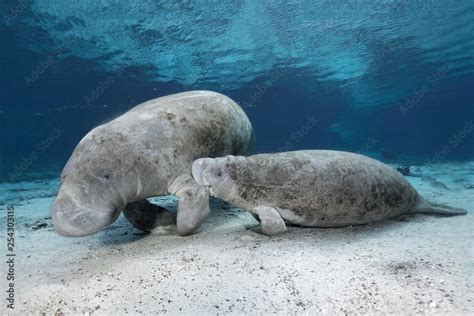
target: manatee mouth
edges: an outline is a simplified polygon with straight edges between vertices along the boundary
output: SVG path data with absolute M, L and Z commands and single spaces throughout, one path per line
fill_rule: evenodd
M 87 208 L 77 204 L 69 195 L 62 190 L 61 189 L 55 201 L 52 211 L 52 218 L 55 231 L 62 236 L 71 237 L 78 237 L 90 235 L 99 232 L 114 222 L 120 214 L 120 210 L 104 208 L 94 207 Z

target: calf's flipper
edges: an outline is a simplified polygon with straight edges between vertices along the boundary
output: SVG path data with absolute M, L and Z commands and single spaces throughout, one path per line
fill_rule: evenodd
M 275 208 L 267 206 L 259 206 L 252 209 L 251 211 L 258 215 L 261 223 L 262 233 L 268 236 L 272 236 L 277 235 L 283 233 L 287 231 L 286 225 L 279 212 Z

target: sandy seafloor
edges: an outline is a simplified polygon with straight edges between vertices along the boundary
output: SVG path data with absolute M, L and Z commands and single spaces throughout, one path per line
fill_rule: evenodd
M 422 177 L 406 177 L 425 198 L 470 210 L 468 215 L 448 218 L 423 215 L 408 216 L 367 226 L 329 229 L 290 227 L 288 233 L 277 237 L 266 237 L 258 233 L 258 223 L 246 212 L 215 200 L 211 216 L 194 236 L 178 237 L 173 226 L 158 229 L 149 235 L 135 229 L 121 216 L 113 226 L 95 235 L 82 238 L 65 238 L 56 234 L 51 226 L 50 209 L 59 185 L 58 180 L 42 180 L 0 185 L 2 205 L 2 258 L 5 250 L 5 204 L 14 205 L 16 222 L 15 311 L 6 310 L 6 263 L 1 264 L 1 313 L 22 314 L 92 314 L 96 315 L 149 314 L 264 314 L 268 313 L 315 314 L 411 314 L 467 315 L 474 313 L 474 262 L 473 258 L 474 162 L 413 166 L 412 172 Z M 174 207 L 174 199 L 162 197 L 161 202 Z

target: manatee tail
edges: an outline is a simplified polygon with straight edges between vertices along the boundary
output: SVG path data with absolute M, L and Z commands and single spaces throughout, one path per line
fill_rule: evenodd
M 428 201 L 422 199 L 418 205 L 412 210 L 412 214 L 413 213 L 432 214 L 448 216 L 453 216 L 464 215 L 468 214 L 466 210 L 461 208 L 457 208 L 442 204 Z

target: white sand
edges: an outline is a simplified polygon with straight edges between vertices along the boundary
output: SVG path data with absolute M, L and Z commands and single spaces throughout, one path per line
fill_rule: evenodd
M 422 195 L 433 200 L 471 210 L 467 216 L 445 218 L 422 215 L 410 216 L 374 225 L 333 229 L 321 229 L 292 227 L 282 236 L 269 238 L 256 233 L 257 222 L 243 210 L 226 208 L 226 204 L 215 201 L 213 214 L 195 235 L 184 238 L 175 235 L 172 227 L 159 229 L 152 234 L 144 235 L 135 229 L 122 217 L 106 231 L 84 238 L 64 238 L 54 233 L 48 216 L 58 182 L 52 181 L 3 185 L 1 189 L 3 203 L 12 203 L 16 209 L 16 251 L 15 312 L 5 310 L 6 298 L 5 264 L 1 264 L 1 312 L 22 315 L 27 313 L 121 315 L 126 313 L 213 314 L 297 313 L 320 314 L 424 314 L 457 315 L 474 313 L 473 262 L 474 162 L 414 168 L 414 172 L 434 179 L 408 177 Z M 5 218 L 2 216 L 2 257 L 5 249 Z M 33 229 L 44 223 L 48 224 L 46 228 Z

